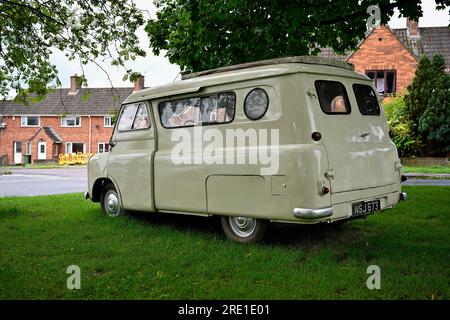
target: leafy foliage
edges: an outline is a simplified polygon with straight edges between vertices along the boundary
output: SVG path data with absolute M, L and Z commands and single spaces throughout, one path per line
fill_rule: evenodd
M 450 76 L 441 73 L 436 80 L 432 96 L 428 102 L 426 110 L 419 119 L 419 131 L 425 138 L 429 145 L 430 150 L 434 153 L 445 155 L 450 151 Z
M 416 125 L 411 119 L 402 96 L 398 96 L 384 102 L 383 105 L 388 122 L 392 135 L 392 139 L 396 146 L 401 157 L 416 155 L 421 154 L 422 145 L 421 141 L 417 134 L 415 133 Z
M 341 53 L 348 49 L 354 49 L 361 38 L 365 36 L 367 20 L 369 16 L 366 11 L 370 5 L 378 4 L 381 11 L 381 22 L 386 23 L 394 13 L 394 8 L 398 8 L 402 15 L 415 19 L 422 15 L 421 0 L 406 1 L 402 0 L 341 0 L 337 1 L 321 0 L 300 1 L 296 0 L 275 1 L 271 0 L 214 0 L 156 0 L 155 4 L 159 10 L 156 19 L 147 23 L 146 30 L 150 38 L 150 43 L 155 54 L 159 54 L 162 50 L 166 50 L 170 62 L 179 64 L 183 72 L 194 72 L 229 65 L 264 59 L 286 56 L 311 54 L 315 55 L 320 51 L 319 47 L 330 47 Z M 450 0 L 436 0 L 437 9 L 443 9 L 450 4 Z
M 101 58 L 110 60 L 113 65 L 125 66 L 126 60 L 132 60 L 139 56 L 145 56 L 145 51 L 140 48 L 138 39 L 135 33 L 138 27 L 143 25 L 145 21 L 142 13 L 133 2 L 125 0 L 66 0 L 62 1 L 50 0 L 0 0 L 0 96 L 6 97 L 10 90 L 15 90 L 18 94 L 18 99 L 25 100 L 28 93 L 34 93 L 40 96 L 46 94 L 48 84 L 60 85 L 56 68 L 49 60 L 50 56 L 54 50 L 63 50 L 70 60 L 78 60 L 81 66 L 90 62 L 97 64 L 96 60 Z M 124 78 L 135 78 L 136 74 L 126 68 Z M 81 76 L 82 83 L 86 85 L 86 78 Z
M 426 144 L 423 151 L 428 154 L 445 155 L 450 151 L 450 75 L 445 73 L 445 63 L 442 55 L 436 54 L 431 60 L 425 56 L 422 57 L 417 68 L 415 77 L 412 83 L 408 88 L 408 93 L 405 97 L 405 105 L 410 120 L 417 125 L 414 127 L 415 135 L 419 136 Z

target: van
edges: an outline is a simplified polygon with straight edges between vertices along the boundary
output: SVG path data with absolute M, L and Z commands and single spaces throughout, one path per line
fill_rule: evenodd
M 261 240 L 270 222 L 306 224 L 329 223 L 337 224 L 391 208 L 406 197 L 406 193 L 401 192 L 402 172 L 397 150 L 390 138 L 387 122 L 371 80 L 364 75 L 355 72 L 352 65 L 339 61 L 307 56 L 261 61 L 233 66 L 186 75 L 179 81 L 166 85 L 134 92 L 123 102 L 110 141 L 111 151 L 93 156 L 88 163 L 88 190 L 85 197 L 99 203 L 106 214 L 113 217 L 123 215 L 128 210 L 206 216 L 220 216 L 223 229 L 228 238 L 240 242 L 253 242 Z

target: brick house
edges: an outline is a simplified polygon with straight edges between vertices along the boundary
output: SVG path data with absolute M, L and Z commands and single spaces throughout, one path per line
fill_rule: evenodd
M 27 155 L 32 163 L 58 161 L 58 154 L 69 153 L 102 153 L 108 151 L 109 147 L 108 143 L 113 129 L 112 116 L 118 109 L 122 101 L 135 90 L 143 89 L 144 78 L 140 77 L 135 83 L 134 87 L 124 88 L 80 88 L 78 79 L 76 75 L 71 77 L 70 88 L 56 89 L 48 93 L 44 100 L 26 105 L 8 101 L 0 102 L 0 164 L 23 164 Z
M 383 25 L 373 30 L 359 45 L 355 51 L 350 51 L 343 55 L 336 54 L 329 48 L 322 49 L 320 56 L 346 61 L 355 65 L 355 70 L 365 74 L 373 79 L 378 92 L 382 95 L 387 95 L 404 92 L 407 87 L 413 80 L 419 59 L 422 55 L 426 55 L 431 58 L 434 54 L 439 53 L 443 55 L 446 63 L 446 71 L 450 72 L 450 27 L 431 27 L 419 28 L 418 22 L 413 21 L 408 19 L 406 28 L 398 29 L 391 29 L 389 26 Z

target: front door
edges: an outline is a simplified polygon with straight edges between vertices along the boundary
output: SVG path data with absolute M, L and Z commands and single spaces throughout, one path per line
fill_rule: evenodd
M 123 106 L 111 140 L 111 148 L 108 160 L 108 177 L 115 183 L 121 198 L 122 205 L 126 210 L 147 211 L 154 211 L 154 206 L 152 188 L 153 180 L 152 165 L 153 154 L 155 151 L 155 135 L 150 110 L 147 104 L 142 102 Z
M 17 164 L 21 164 L 22 162 L 22 142 L 14 142 L 14 148 L 13 146 L 14 156 L 14 163 Z
M 38 160 L 46 160 L 46 142 L 38 142 Z

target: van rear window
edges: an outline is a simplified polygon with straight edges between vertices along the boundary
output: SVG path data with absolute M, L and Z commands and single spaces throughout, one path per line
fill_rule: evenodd
M 364 115 L 380 115 L 380 109 L 376 94 L 371 86 L 359 84 L 353 84 L 353 88 L 354 92 L 360 112 Z
M 319 100 L 320 106 L 323 112 L 327 114 L 349 114 L 351 110 L 349 101 L 347 93 L 345 88 L 343 84 L 339 82 L 335 81 L 330 81 L 316 80 L 315 85 Z
M 199 125 L 203 125 L 225 123 L 231 122 L 234 118 L 236 98 L 234 92 L 226 92 L 200 97 L 192 97 L 188 98 L 163 102 L 159 104 L 159 111 L 162 124 L 165 128 L 172 128 Z

